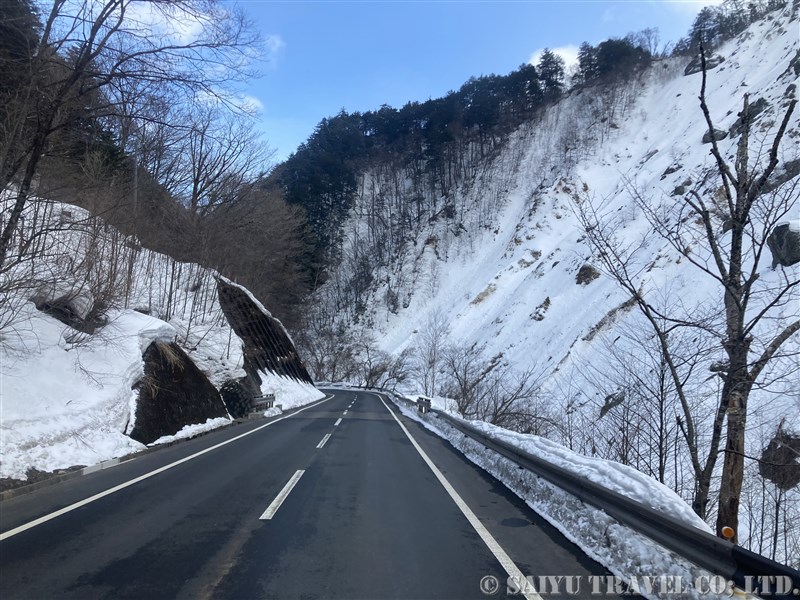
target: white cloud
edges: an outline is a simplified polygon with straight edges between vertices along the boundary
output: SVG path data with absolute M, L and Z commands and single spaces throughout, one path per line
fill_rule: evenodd
M 281 36 L 277 34 L 270 34 L 265 39 L 266 60 L 272 69 L 276 68 L 278 62 L 281 57 L 286 46 L 285 42 Z
M 210 19 L 214 18 L 214 15 L 187 11 L 176 5 L 151 3 L 133 3 L 127 8 L 129 23 L 135 23 L 136 28 L 151 35 L 163 37 L 166 43 L 170 41 L 184 44 L 191 43 L 201 36 Z
M 259 112 L 264 110 L 264 105 L 262 101 L 254 96 L 244 94 L 240 97 L 239 102 L 241 107 L 247 111 L 253 113 Z
M 550 48 L 551 51 L 562 58 L 565 62 L 567 70 L 578 62 L 578 56 L 579 48 L 575 45 L 566 45 L 558 47 Z M 532 53 L 528 61 L 529 64 L 536 65 L 538 62 L 545 48 L 542 48 Z

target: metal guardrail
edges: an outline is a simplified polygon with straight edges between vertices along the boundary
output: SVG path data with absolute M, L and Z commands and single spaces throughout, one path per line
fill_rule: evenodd
M 492 437 L 461 420 L 435 409 L 430 409 L 431 415 L 440 418 L 459 431 L 488 448 L 507 458 L 584 502 L 602 510 L 617 520 L 699 566 L 734 583 L 739 588 L 765 597 L 796 600 L 800 593 L 800 571 L 752 552 L 719 537 L 691 526 L 549 462 L 501 440 Z M 775 585 L 779 577 L 784 585 L 791 581 L 791 588 L 784 593 Z M 390 391 L 381 390 L 393 397 L 413 405 L 414 403 Z
M 275 398 L 275 394 L 264 394 L 266 395 L 258 396 L 254 397 L 252 403 L 251 412 L 257 412 L 271 408 L 274 406 Z

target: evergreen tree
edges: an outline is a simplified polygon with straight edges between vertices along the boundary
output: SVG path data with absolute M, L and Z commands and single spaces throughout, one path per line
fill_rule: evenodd
M 597 49 L 587 42 L 583 42 L 579 47 L 578 60 L 580 76 L 581 81 L 585 83 L 592 82 L 598 78 Z
M 30 61 L 39 38 L 40 23 L 37 10 L 31 0 L 3 0 L 2 15 L 0 22 L 0 74 L 3 78 L 4 85 L 8 81 L 7 77 L 17 74 L 20 67 L 24 68 L 26 63 Z
M 543 98 L 543 94 L 539 80 L 539 75 L 535 67 L 530 64 L 524 64 L 504 78 L 504 88 L 512 113 L 516 116 L 522 118 L 529 116 L 534 109 L 540 104 Z
M 563 91 L 565 79 L 565 64 L 564 60 L 549 49 L 545 48 L 538 62 L 537 67 L 543 93 L 545 99 L 550 100 L 557 99 Z
M 32 0 L 3 0 L 2 13 L 0 20 L 0 125 L 8 118 L 18 119 L 16 115 L 10 115 L 19 93 L 28 87 L 27 83 L 31 76 L 31 61 L 39 39 L 40 25 L 38 14 Z

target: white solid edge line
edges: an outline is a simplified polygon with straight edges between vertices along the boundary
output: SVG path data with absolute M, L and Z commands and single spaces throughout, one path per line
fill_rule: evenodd
M 385 402 L 381 396 L 375 394 L 383 404 L 403 431 L 417 451 L 467 519 L 509 576 L 518 584 L 524 597 L 530 600 L 543 600 L 541 596 L 530 588 L 524 575 L 512 560 L 444 476 L 412 436 L 407 429 Z
M 334 426 L 338 426 L 341 422 L 342 420 L 341 416 L 335 423 Z
M 305 472 L 305 470 L 298 470 L 295 473 L 283 488 L 261 516 L 259 520 L 271 520 L 275 514 Z
M 330 432 L 329 434 L 328 432 L 322 439 L 316 447 L 318 449 L 320 449 L 324 447 L 324 446 L 331 436 Z
M 252 434 L 280 421 L 332 399 L 334 394 L 313 404 L 308 405 L 288 415 L 284 416 L 230 439 L 205 449 L 179 460 L 164 466 L 75 503 L 0 534 L 0 542 L 20 533 L 107 496 L 147 479 L 193 459 Z

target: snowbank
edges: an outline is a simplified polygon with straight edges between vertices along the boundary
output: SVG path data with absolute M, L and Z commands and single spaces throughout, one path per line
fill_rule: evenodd
M 209 419 L 204 423 L 187 425 L 174 435 L 162 437 L 147 445 L 150 447 L 173 442 L 182 439 L 190 438 L 209 431 L 232 424 L 232 420 L 222 417 L 220 418 Z
M 710 533 L 711 529 L 686 503 L 682 498 L 671 489 L 652 478 L 629 466 L 607 460 L 585 456 L 572 451 L 562 445 L 538 436 L 513 432 L 482 421 L 467 421 L 470 425 L 495 438 L 510 444 L 604 487 L 650 507 L 694 527 Z
M 310 384 L 280 375 L 259 371 L 261 382 L 261 395 L 275 394 L 275 405 L 282 410 L 287 410 L 299 407 L 325 397 L 326 395 Z M 265 417 L 273 415 L 265 413 Z
M 0 287 L 5 293 L 0 306 L 0 478 L 26 479 L 28 469 L 48 471 L 93 464 L 141 450 L 145 447 L 124 434 L 133 429 L 138 394 L 131 389 L 144 375 L 143 353 L 154 342 L 177 342 L 218 391 L 225 383 L 246 377 L 242 339 L 237 336 L 221 308 L 217 288 L 218 273 L 196 264 L 180 263 L 169 257 L 146 249 L 81 208 L 35 199 L 28 202 L 20 236 L 33 236 L 32 226 L 52 225 L 52 232 L 47 238 L 47 250 L 0 274 Z M 33 299 L 49 300 L 68 295 L 72 312 L 84 319 L 95 306 L 96 291 L 103 295 L 103 304 L 113 306 L 94 325 L 94 333 L 83 333 L 36 309 Z M 276 394 L 277 402 L 290 409 L 323 397 L 313 386 L 270 375 L 263 375 L 262 391 Z M 164 443 L 229 423 L 229 419 L 217 419 L 190 425 L 155 442 Z M 246 293 L 252 302 L 266 315 L 271 314 L 247 289 L 229 282 Z M 0 192 L 0 208 L 10 201 L 10 194 Z
M 123 435 L 135 405 L 135 394 L 131 388 L 144 374 L 143 351 L 153 341 L 173 341 L 176 330 L 163 321 L 129 310 L 112 312 L 102 332 L 92 336 L 81 336 L 55 319 L 37 310 L 32 303 L 26 303 L 20 311 L 15 334 L 7 338 L 0 365 L 0 477 L 25 479 L 28 468 L 49 471 L 80 465 L 89 465 L 140 450 L 145 446 Z
M 591 558 L 603 565 L 615 575 L 634 585 L 646 577 L 666 576 L 666 580 L 693 582 L 702 577 L 707 581 L 715 576 L 646 537 L 619 523 L 604 512 L 585 503 L 527 470 L 520 470 L 516 464 L 461 433 L 441 419 L 423 419 L 413 409 L 398 403 L 402 413 L 448 441 L 474 463 L 490 473 L 526 502 L 529 506 L 585 552 Z M 681 520 L 687 524 L 707 531 L 711 531 L 673 491 L 633 469 L 613 462 L 581 456 L 559 445 L 535 436 L 514 433 L 482 422 L 470 421 L 471 425 L 515 446 Z M 730 598 L 729 594 L 702 593 L 691 588 L 680 597 L 693 600 Z M 647 599 L 674 598 L 675 594 L 668 590 L 662 595 L 657 588 L 652 594 L 640 588 L 639 593 Z

